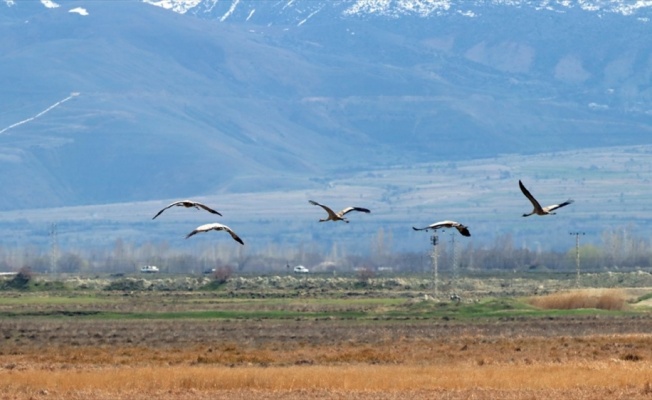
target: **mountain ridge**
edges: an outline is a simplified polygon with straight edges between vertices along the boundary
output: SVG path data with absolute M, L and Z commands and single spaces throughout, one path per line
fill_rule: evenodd
M 274 9 L 280 12 L 294 13 L 298 24 L 302 25 L 325 8 L 337 9 L 337 14 L 344 16 L 362 16 L 371 15 L 395 18 L 408 15 L 427 17 L 456 14 L 470 18 L 482 15 L 472 10 L 482 6 L 507 7 L 528 7 L 538 10 L 561 12 L 576 9 L 597 14 L 612 13 L 627 16 L 635 16 L 646 13 L 651 6 L 648 1 L 642 0 L 627 3 L 617 0 L 599 0 L 575 2 L 566 1 L 496 0 L 457 1 L 453 0 L 407 1 L 391 1 L 361 0 L 335 1 L 293 0 L 263 3 L 253 0 L 234 0 L 230 1 L 208 0 L 142 0 L 145 2 L 183 14 L 189 12 L 197 15 L 201 14 L 215 16 L 222 22 L 236 16 L 244 17 L 248 21 L 252 19 L 260 8 L 265 10 Z
M 214 14 L 180 13 L 139 1 L 104 2 L 60 0 L 51 9 L 38 2 L 14 2 L 0 13 L 0 87 L 0 181 L 7 195 L 0 199 L 0 211 L 13 212 L 61 207 L 140 203 L 168 199 L 249 193 L 262 197 L 271 192 L 328 192 L 330 183 L 344 176 L 359 176 L 396 165 L 459 162 L 508 154 L 533 155 L 602 147 L 651 145 L 652 91 L 650 87 L 652 42 L 645 16 L 650 7 L 635 8 L 633 13 L 588 11 L 575 7 L 557 11 L 530 7 L 521 2 L 475 2 L 478 17 L 453 11 L 397 18 L 372 14 L 343 19 L 326 7 L 300 25 L 314 10 L 302 2 L 201 2 L 197 6 L 213 5 Z M 382 200 L 392 205 L 391 188 L 399 183 L 373 181 Z M 281 16 L 246 8 L 248 3 L 279 7 L 290 4 Z M 561 173 L 567 161 L 561 159 L 540 174 Z M 219 18 L 234 4 L 238 5 L 223 23 Z M 354 2 L 334 2 L 340 9 Z M 410 202 L 410 212 L 424 211 Z M 538 2 L 561 8 L 562 3 Z M 594 161 L 585 159 L 587 169 Z

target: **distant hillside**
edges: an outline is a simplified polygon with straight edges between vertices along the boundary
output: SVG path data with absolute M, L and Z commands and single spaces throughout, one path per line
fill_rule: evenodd
M 419 251 L 426 255 L 431 249 L 429 232 L 416 232 L 410 229 L 446 219 L 457 220 L 469 226 L 472 237 L 461 237 L 454 229 L 440 232 L 442 246 L 449 246 L 454 237 L 461 249 L 469 246 L 479 249 L 497 244 L 536 251 L 554 249 L 562 252 L 574 249 L 575 239 L 569 232 L 582 232 L 581 243 L 602 246 L 605 235 L 621 240 L 617 251 L 626 254 L 633 242 L 648 247 L 652 228 L 652 184 L 652 167 L 649 162 L 652 146 L 642 146 L 600 148 L 528 155 L 504 155 L 499 157 L 455 162 L 447 161 L 399 165 L 356 173 L 342 173 L 332 179 L 314 182 L 312 188 L 269 190 L 257 193 L 224 193 L 196 198 L 222 212 L 223 218 L 200 211 L 174 208 L 152 221 L 156 212 L 174 199 L 0 212 L 0 240 L 6 251 L 14 246 L 50 250 L 52 243 L 52 224 L 56 224 L 57 242 L 61 249 L 111 249 L 119 243 L 126 245 L 151 244 L 175 251 L 181 250 L 196 255 L 208 252 L 221 254 L 227 259 L 272 251 L 278 254 L 301 251 L 329 254 L 331 258 L 373 252 L 380 244 L 384 252 Z M 532 206 L 517 187 L 520 178 L 542 204 L 554 204 L 571 198 L 576 201 L 552 216 L 522 218 L 521 214 L 531 211 Z M 338 209 L 351 205 L 369 208 L 372 213 L 351 215 L 349 224 L 317 222 L 325 215 L 323 210 L 308 203 L 311 198 Z M 222 222 L 234 229 L 247 245 L 240 246 L 224 233 L 212 232 L 186 240 L 185 235 L 198 226 L 209 222 Z

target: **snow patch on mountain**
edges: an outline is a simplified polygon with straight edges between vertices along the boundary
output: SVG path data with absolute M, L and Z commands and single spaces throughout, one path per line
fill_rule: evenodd
M 43 5 L 47 8 L 56 8 L 60 7 L 60 5 L 51 0 L 40 0 Z
M 346 15 L 371 14 L 389 15 L 414 14 L 425 17 L 439 12 L 451 10 L 452 5 L 452 0 L 423 0 L 419 1 L 409 0 L 400 0 L 396 1 L 386 0 L 357 0 L 354 5 L 347 9 L 344 13 Z
M 70 11 L 68 12 L 71 13 L 75 13 L 83 16 L 87 16 L 89 15 L 88 11 L 85 8 L 79 7 L 68 10 Z
M 481 6 L 494 5 L 520 7 L 528 6 L 540 10 L 563 11 L 577 7 L 582 10 L 592 12 L 618 13 L 624 15 L 633 15 L 638 11 L 652 6 L 652 0 L 638 0 L 634 1 L 612 0 L 498 0 L 457 1 L 453 0 L 356 0 L 354 4 L 344 12 L 349 15 L 366 14 L 388 15 L 395 16 L 406 14 L 412 14 L 426 17 L 432 15 L 442 14 L 453 11 L 460 14 L 472 16 L 473 12 L 468 9 Z
M 228 18 L 235 10 L 240 0 L 234 0 L 229 9 L 220 19 L 221 23 L 222 22 Z
M 203 1 L 201 0 L 143 0 L 144 2 L 167 9 L 169 9 L 175 12 L 182 14 L 195 7 Z M 216 2 L 217 0 L 213 1 Z
M 631 15 L 635 14 L 639 10 L 645 8 L 652 7 L 652 0 L 639 0 L 632 4 L 621 4 L 619 8 L 620 12 L 624 15 Z
M 302 25 L 319 12 L 322 8 L 319 9 L 312 12 L 305 18 L 298 23 L 297 26 L 301 26 Z
M 578 9 L 589 12 L 600 13 L 615 13 L 627 16 L 634 15 L 652 7 L 652 0 L 493 0 L 343 0 L 337 1 L 327 0 L 287 0 L 274 3 L 273 8 L 287 13 L 290 9 L 309 16 L 301 20 L 300 25 L 304 23 L 318 12 L 326 7 L 331 7 L 341 10 L 342 15 L 347 16 L 375 15 L 394 18 L 404 15 L 413 15 L 421 17 L 428 17 L 455 13 L 461 15 L 469 17 L 475 17 L 480 16 L 477 9 L 484 6 L 529 7 L 539 10 L 565 12 L 571 9 Z M 183 14 L 191 10 L 197 11 L 201 5 L 201 14 L 210 14 L 220 1 L 228 6 L 228 10 L 217 17 L 221 21 L 225 21 L 235 13 L 238 8 L 243 8 L 252 10 L 263 3 L 249 0 L 141 0 L 144 2 L 171 10 Z M 40 0 L 44 2 L 53 2 L 50 0 Z M 251 10 L 246 14 L 251 15 Z

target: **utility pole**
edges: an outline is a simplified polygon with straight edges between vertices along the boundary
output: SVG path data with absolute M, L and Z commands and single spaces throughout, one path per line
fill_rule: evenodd
M 452 278 L 451 291 L 454 294 L 456 288 L 456 284 L 458 280 L 457 256 L 456 251 L 455 232 L 451 230 L 451 236 L 452 258 Z
M 436 299 L 438 295 L 438 248 L 437 250 L 438 238 L 436 230 L 435 233 L 431 237 L 431 241 L 433 248 L 431 255 L 433 266 L 433 297 Z
M 57 228 L 56 223 L 51 223 L 50 236 L 51 243 L 50 256 L 50 271 L 53 275 L 57 273 L 58 250 L 57 233 Z
M 580 235 L 585 235 L 585 233 L 583 232 L 571 232 L 570 235 L 574 235 L 576 239 L 576 246 L 575 244 L 576 250 L 576 287 L 579 288 L 580 286 L 580 256 L 579 239 Z

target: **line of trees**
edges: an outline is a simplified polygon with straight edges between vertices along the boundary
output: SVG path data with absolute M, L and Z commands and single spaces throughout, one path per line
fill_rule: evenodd
M 117 239 L 112 248 L 94 249 L 65 249 L 9 248 L 0 246 L 0 271 L 17 271 L 26 266 L 36 273 L 100 274 L 135 273 L 144 265 L 157 265 L 162 272 L 180 274 L 199 274 L 207 270 L 228 266 L 236 274 L 265 274 L 289 272 L 294 265 L 305 265 L 313 272 L 335 273 L 361 271 L 383 271 L 390 270 L 397 273 L 430 273 L 432 266 L 432 247 L 420 252 L 392 252 L 392 236 L 381 229 L 371 243 L 368 254 L 349 254 L 344 246 L 333 244 L 330 250 L 324 251 L 317 243 L 308 243 L 297 246 L 272 245 L 251 255 L 244 246 L 234 246 L 229 242 L 187 250 L 172 249 L 167 242 L 136 245 Z M 456 269 L 461 275 L 466 271 L 503 270 L 514 271 L 574 271 L 576 264 L 576 250 L 575 245 L 562 252 L 519 246 L 510 235 L 499 236 L 490 244 L 479 247 L 457 240 L 454 246 L 451 240 L 445 240 L 449 233 L 440 233 L 440 241 L 438 245 L 438 264 L 441 271 Z M 582 244 L 579 248 L 582 271 L 604 271 L 625 269 L 650 268 L 652 261 L 652 246 L 649 240 L 634 236 L 627 227 L 602 232 L 599 244 Z

